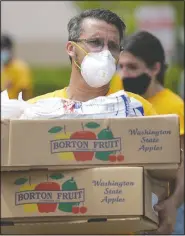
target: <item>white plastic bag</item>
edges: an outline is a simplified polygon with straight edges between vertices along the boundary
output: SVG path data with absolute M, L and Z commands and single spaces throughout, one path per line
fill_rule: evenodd
M 19 93 L 18 100 L 16 99 L 9 99 L 8 93 L 6 89 L 5 91 L 1 92 L 1 119 L 16 119 L 20 118 L 20 117 L 23 113 L 24 109 L 30 106 L 31 105 L 24 101 L 23 101 L 22 97 L 22 93 L 23 92 Z
M 133 98 L 129 98 L 123 89 L 122 91 L 112 94 L 108 96 L 103 96 L 92 99 L 86 102 L 73 101 L 68 99 L 56 98 L 48 98 L 40 100 L 32 105 L 31 107 L 26 108 L 20 118 L 21 119 L 58 119 L 81 118 L 108 118 L 142 116 L 144 115 L 142 105 L 140 102 Z

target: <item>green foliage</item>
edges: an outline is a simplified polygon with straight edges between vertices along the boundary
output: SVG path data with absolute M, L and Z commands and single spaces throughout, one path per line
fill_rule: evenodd
M 71 69 L 70 67 L 58 68 L 51 67 L 51 68 L 46 67 L 40 68 L 34 67 L 33 69 L 32 67 L 33 86 L 34 91 L 33 94 L 34 97 L 40 95 L 57 90 L 65 87 L 68 85 L 70 76 Z
M 131 32 L 130 28 L 134 30 L 133 23 L 132 21 L 134 17 L 133 16 L 134 10 L 138 7 L 144 5 L 158 5 L 160 4 L 165 5 L 163 4 L 171 5 L 175 8 L 176 12 L 177 22 L 180 26 L 184 24 L 184 1 L 75 1 L 75 5 L 76 3 L 82 10 L 94 8 L 105 8 L 113 11 L 117 13 L 120 17 L 124 16 L 123 17 L 127 25 L 127 28 L 128 32 Z
M 60 89 L 61 89 L 67 86 L 69 82 L 70 76 L 70 67 L 68 68 L 32 68 L 33 76 L 34 93 L 33 97 L 40 95 Z M 178 65 L 174 65 L 167 70 L 165 82 L 165 86 L 169 88 L 175 92 L 177 92 L 178 85 L 180 77 L 182 70 Z
M 176 93 L 178 93 L 178 86 L 180 81 L 180 77 L 182 70 L 182 68 L 181 67 L 177 65 L 174 65 L 170 67 L 169 68 L 166 73 L 165 82 L 165 87 L 169 88 L 170 89 Z
M 184 25 L 184 6 L 185 8 L 184 3 L 184 1 L 168 1 L 168 3 L 172 5 L 176 10 L 177 24 L 180 25 Z

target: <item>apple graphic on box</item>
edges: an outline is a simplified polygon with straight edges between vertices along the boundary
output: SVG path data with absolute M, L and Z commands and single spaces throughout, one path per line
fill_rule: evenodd
M 73 212 L 75 214 L 79 213 L 79 202 L 61 202 L 63 203 L 59 203 L 58 208 L 60 211 L 67 212 Z M 72 178 L 63 183 L 61 187 L 62 191 L 71 191 L 78 190 L 77 184 L 76 183 L 73 177 Z
M 39 183 L 35 188 L 35 190 L 40 191 L 45 191 L 43 190 L 47 191 L 60 190 L 60 185 L 58 183 L 54 182 L 42 182 L 44 183 Z M 38 208 L 38 209 L 40 213 L 44 213 L 55 212 L 57 207 L 57 203 L 39 203 L 37 204 Z
M 124 155 L 121 155 L 121 154 L 117 156 L 117 160 L 120 162 L 124 161 Z
M 97 138 L 98 136 L 98 140 L 106 140 L 113 139 L 113 135 L 112 131 L 108 128 L 106 128 L 102 130 L 98 133 Z M 97 159 L 103 161 L 107 161 L 109 160 L 109 156 L 112 154 L 114 154 L 114 151 L 104 151 L 100 152 L 96 152 L 95 156 L 96 158 Z M 113 157 L 111 157 L 111 160 L 113 160 Z
M 22 177 L 15 180 L 14 184 L 18 186 L 21 186 L 19 190 L 20 192 L 27 191 L 31 191 L 35 189 L 36 184 L 32 184 L 31 181 L 31 176 L 27 177 Z M 33 204 L 35 203 L 31 204 L 24 204 L 23 207 L 24 211 L 27 212 L 31 213 L 33 212 L 37 212 L 38 208 L 37 209 L 37 204 Z M 25 184 L 28 182 L 29 182 L 29 184 Z
M 49 129 L 48 132 L 49 133 L 53 135 L 53 134 L 55 135 L 55 139 L 70 139 L 71 134 L 70 132 L 66 132 L 66 127 L 65 125 L 63 126 L 55 126 Z M 74 157 L 73 152 L 60 152 L 62 153 L 58 153 L 57 156 L 59 156 L 61 160 L 74 160 Z
M 81 131 L 77 131 L 72 134 L 70 138 L 71 139 L 76 139 L 81 140 L 79 139 L 85 140 L 83 139 L 88 140 L 95 140 L 96 138 L 96 134 L 90 131 L 86 131 L 85 130 Z M 95 152 L 90 152 L 86 151 L 88 152 L 73 152 L 75 157 L 76 161 L 89 161 L 93 159 L 94 153 Z
M 31 212 L 29 213 L 33 212 L 37 212 L 38 210 L 37 204 L 33 203 L 31 204 L 24 204 L 23 207 L 25 212 Z M 23 185 L 20 189 L 20 191 L 26 191 L 35 190 L 36 184 L 31 184 L 29 185 Z
M 117 159 L 116 155 L 109 155 L 109 161 L 112 162 L 116 162 L 116 158 Z
M 57 154 L 61 160 L 67 160 L 65 161 L 75 160 L 73 152 L 62 152 Z M 69 132 L 64 133 L 66 132 L 62 133 L 59 133 L 55 135 L 55 137 L 57 140 L 60 139 L 70 139 L 71 133 Z
M 83 207 L 80 207 L 79 211 L 80 209 L 80 213 L 85 214 L 87 212 L 87 208 L 85 206 L 81 206 Z

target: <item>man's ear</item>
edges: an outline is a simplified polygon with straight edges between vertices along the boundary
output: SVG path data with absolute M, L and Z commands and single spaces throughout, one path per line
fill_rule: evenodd
M 66 50 L 68 54 L 70 57 L 74 57 L 75 55 L 75 47 L 72 43 L 71 41 L 68 41 L 66 45 Z
M 155 77 L 158 75 L 161 69 L 161 63 L 160 62 L 156 62 L 152 69 L 152 75 Z

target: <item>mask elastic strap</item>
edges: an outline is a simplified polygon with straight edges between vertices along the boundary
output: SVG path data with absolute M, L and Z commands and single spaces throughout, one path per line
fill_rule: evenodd
M 87 55 L 88 53 L 80 46 L 75 42 L 73 41 L 70 42 L 75 45 Z
M 73 41 L 70 42 L 76 46 L 81 50 L 87 55 L 89 54 L 81 47 L 75 42 Z M 75 60 L 74 61 L 75 65 L 81 70 L 80 66 L 79 66 Z
M 75 66 L 76 65 L 81 71 L 81 68 L 74 59 Z

